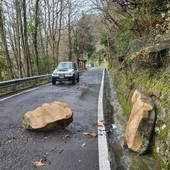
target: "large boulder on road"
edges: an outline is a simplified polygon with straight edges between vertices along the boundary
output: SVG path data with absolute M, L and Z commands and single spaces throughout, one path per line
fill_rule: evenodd
M 39 131 L 39 130 L 43 131 L 47 131 L 62 128 L 64 128 L 70 124 L 73 120 L 73 113 L 72 111 L 66 103 L 56 101 L 52 103 L 46 103 L 36 109 L 32 111 L 29 111 L 23 114 L 22 121 L 22 126 L 26 129 L 31 130 L 35 130 Z
M 155 112 L 154 105 L 150 97 L 147 96 L 140 92 L 141 91 L 136 90 L 133 95 L 132 98 L 132 102 L 133 106 L 131 112 L 131 114 L 128 121 L 125 134 L 126 141 L 128 148 L 140 154 L 142 154 L 146 152 L 148 148 L 150 139 L 152 132 L 153 127 L 155 122 Z

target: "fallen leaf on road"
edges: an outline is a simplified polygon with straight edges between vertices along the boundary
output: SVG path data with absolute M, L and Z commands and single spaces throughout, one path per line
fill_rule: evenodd
M 40 161 L 37 161 L 33 162 L 34 165 L 38 167 L 43 166 L 44 166 L 46 161 L 47 161 L 46 156 L 42 156 L 44 157 L 41 157 Z
M 86 145 L 86 143 L 83 143 L 81 146 L 83 149 Z
M 68 134 L 67 134 L 63 137 L 63 141 L 64 140 L 69 137 L 71 136 Z
M 65 138 L 70 137 L 70 136 L 71 135 L 67 134 L 63 137 Z
M 92 132 L 88 133 L 90 132 L 84 132 L 83 135 L 85 136 L 96 137 L 98 135 L 94 132 L 90 133 Z
M 85 136 L 89 136 L 91 134 L 88 132 L 84 132 L 83 135 Z
M 40 161 L 35 161 L 37 162 L 33 162 L 34 165 L 38 167 L 43 166 L 46 164 Z
M 95 137 L 98 135 L 94 132 L 89 134 L 91 135 L 89 136 Z
M 66 144 L 66 138 L 71 137 L 69 136 L 71 135 L 67 134 L 63 137 L 63 139 L 65 142 Z
M 10 136 L 12 137 L 8 137 L 7 140 L 15 140 L 17 138 L 14 136 Z

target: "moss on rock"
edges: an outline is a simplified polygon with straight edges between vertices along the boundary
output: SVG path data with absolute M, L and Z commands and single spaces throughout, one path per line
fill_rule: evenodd
M 112 69 L 111 71 L 114 84 L 116 86 L 118 98 L 121 105 L 124 111 L 127 115 L 128 116 L 130 115 L 131 107 L 131 100 L 132 94 L 134 91 L 136 89 L 144 91 L 146 94 L 152 97 L 155 103 L 156 108 L 157 120 L 155 124 L 155 132 L 153 138 L 153 147 L 156 149 L 152 150 L 153 154 L 159 161 L 162 167 L 162 169 L 164 169 L 168 170 L 168 167 L 170 163 L 170 122 L 170 98 L 170 94 L 169 83 L 165 83 L 166 80 L 163 78 L 166 77 L 164 72 L 163 77 L 161 72 L 157 75 L 152 75 L 148 69 L 142 68 L 138 68 L 134 66 L 133 69 L 131 68 L 120 69 L 116 68 Z M 168 71 L 170 68 L 167 68 Z

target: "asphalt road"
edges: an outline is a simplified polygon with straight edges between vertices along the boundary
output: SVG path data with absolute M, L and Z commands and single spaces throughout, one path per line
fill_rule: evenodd
M 32 170 L 36 169 L 49 170 L 99 170 L 98 153 L 98 137 L 88 137 L 83 135 L 83 132 L 93 132 L 97 133 L 97 111 L 98 97 L 102 75 L 103 68 L 94 68 L 83 73 L 83 74 L 80 78 L 80 82 L 74 85 L 72 83 L 68 82 L 61 84 L 57 83 L 56 85 L 49 84 L 35 89 L 31 91 L 24 93 L 2 101 L 0 101 L 0 170 Z M 34 109 L 45 103 L 53 102 L 54 101 L 59 101 L 67 103 L 73 111 L 73 121 L 66 129 L 51 131 L 53 132 L 33 132 L 24 130 L 21 126 L 21 118 L 23 113 Z M 38 167 L 34 163 L 41 160 L 44 164 L 44 166 Z

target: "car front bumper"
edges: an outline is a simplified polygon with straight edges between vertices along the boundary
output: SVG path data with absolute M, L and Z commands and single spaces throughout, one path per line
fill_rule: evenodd
M 72 81 L 73 80 L 73 76 L 62 76 L 64 77 L 58 76 L 52 76 L 52 79 L 56 81 Z

